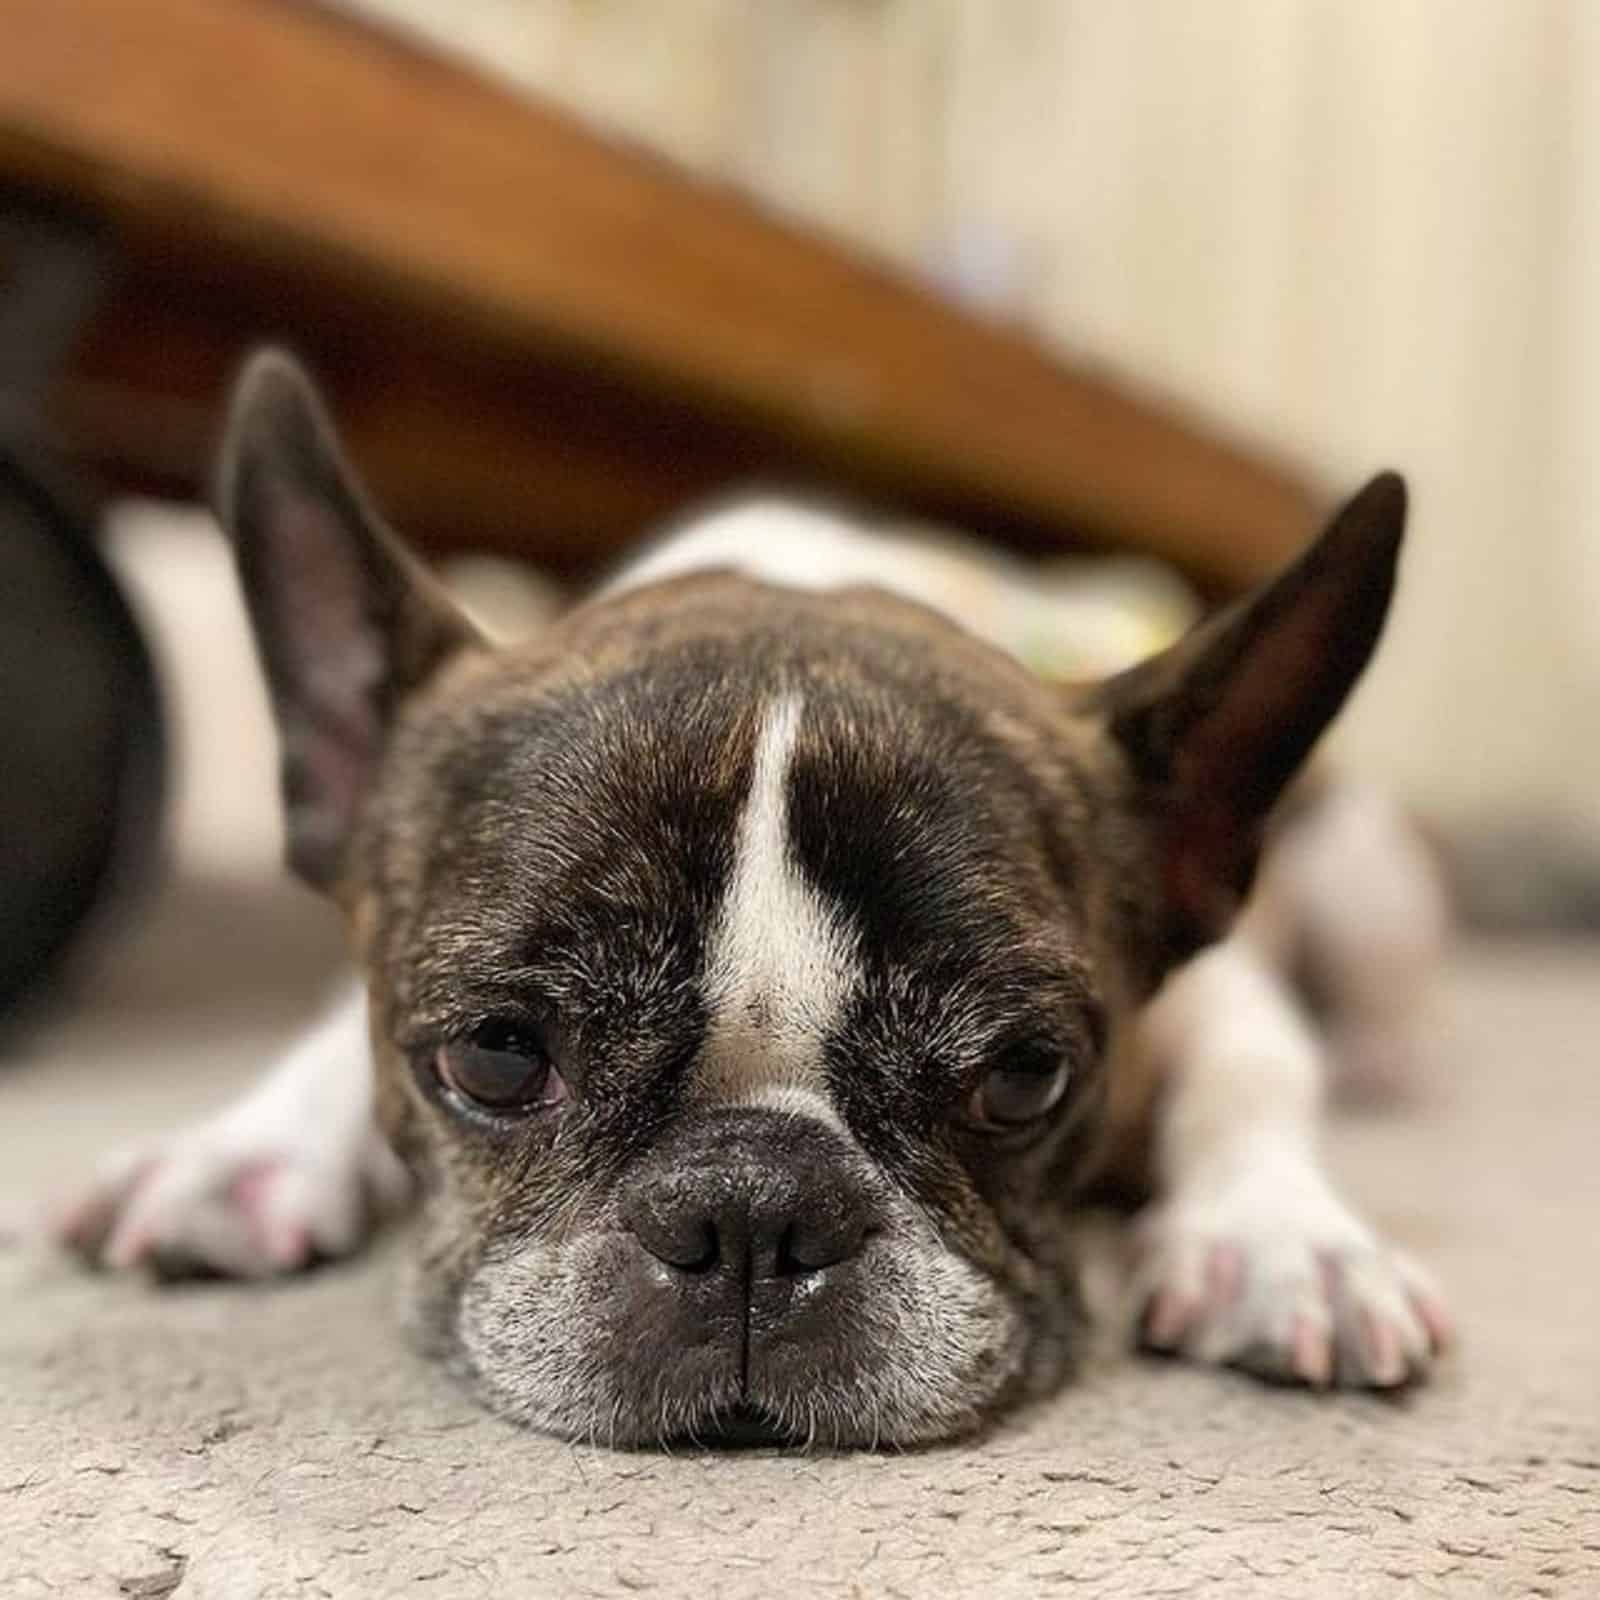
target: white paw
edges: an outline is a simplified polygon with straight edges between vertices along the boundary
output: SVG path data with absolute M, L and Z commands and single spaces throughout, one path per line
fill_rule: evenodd
M 1142 1310 L 1141 1337 L 1145 1346 L 1206 1362 L 1241 1367 L 1265 1377 L 1317 1386 L 1395 1388 L 1422 1377 L 1451 1337 L 1450 1319 L 1436 1290 L 1418 1267 L 1380 1242 L 1342 1203 L 1315 1169 L 1299 1164 L 1284 1168 L 1268 1165 L 1151 1208 L 1138 1222 L 1136 1288 Z
M 361 994 L 355 991 L 301 1039 L 245 1097 L 207 1121 L 111 1158 L 49 1227 L 57 1241 L 99 1264 L 120 1269 L 145 1261 L 166 1272 L 212 1271 L 234 1276 L 263 1277 L 296 1270 L 316 1260 L 344 1256 L 356 1248 L 383 1216 L 401 1206 L 409 1193 L 411 1180 L 373 1123 L 371 1066 Z
M 377 1222 L 402 1204 L 409 1185 L 404 1169 L 374 1129 L 367 1129 L 353 1145 L 331 1149 L 320 1141 L 294 1143 L 255 1136 L 225 1117 L 110 1158 L 75 1200 L 61 1210 L 50 1228 L 57 1241 L 99 1265 L 121 1269 L 145 1262 L 167 1274 L 207 1271 L 255 1279 L 299 1270 L 317 1260 L 346 1256 L 363 1242 Z

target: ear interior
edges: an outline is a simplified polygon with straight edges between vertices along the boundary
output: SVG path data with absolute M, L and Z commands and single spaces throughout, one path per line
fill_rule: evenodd
M 1131 763 L 1144 807 L 1157 835 L 1174 945 L 1188 950 L 1224 932 L 1251 885 L 1267 814 L 1357 683 L 1377 644 L 1392 597 L 1405 518 L 1406 491 L 1396 473 L 1376 477 L 1337 513 L 1323 534 L 1276 580 L 1203 624 L 1172 649 L 1100 686 L 1093 701 Z
M 230 535 L 279 730 L 290 864 L 311 884 L 328 889 L 338 878 L 352 833 L 376 772 L 397 706 L 454 653 L 479 638 L 433 578 L 376 515 L 345 461 L 322 403 L 299 365 L 281 352 L 265 351 L 249 360 L 235 387 L 218 473 L 217 513 Z

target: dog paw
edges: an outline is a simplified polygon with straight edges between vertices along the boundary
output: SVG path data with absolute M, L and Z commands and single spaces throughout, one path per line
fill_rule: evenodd
M 240 1099 L 207 1120 L 108 1159 L 72 1203 L 58 1209 L 47 1229 L 59 1243 L 98 1265 L 119 1269 L 145 1262 L 165 1274 L 204 1272 L 256 1278 L 291 1272 L 318 1260 L 345 1256 L 410 1195 L 410 1178 L 376 1127 L 364 998 L 353 987 Z
M 1141 1312 L 1140 1333 L 1145 1347 L 1209 1363 L 1235 1366 L 1274 1380 L 1324 1387 L 1394 1389 L 1422 1378 L 1451 1338 L 1450 1321 L 1437 1291 L 1418 1266 L 1381 1244 L 1313 1171 L 1289 1178 L 1242 1180 L 1205 1195 L 1181 1195 L 1149 1211 L 1137 1225 L 1135 1285 Z
M 206 1272 L 256 1279 L 296 1271 L 316 1261 L 346 1256 L 361 1244 L 378 1221 L 402 1204 L 410 1182 L 397 1159 L 374 1130 L 365 1130 L 354 1147 L 284 1143 L 252 1134 L 225 1118 L 113 1156 L 53 1219 L 49 1230 L 57 1242 L 94 1264 L 115 1269 L 147 1264 L 166 1276 Z

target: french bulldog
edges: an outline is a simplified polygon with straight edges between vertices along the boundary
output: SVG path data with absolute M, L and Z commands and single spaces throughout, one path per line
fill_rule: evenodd
M 1322 1022 L 1371 1044 L 1402 1039 L 1438 948 L 1431 880 L 1402 820 L 1363 790 L 1292 782 L 1369 661 L 1391 601 L 1407 500 L 1397 475 L 1374 477 L 1282 575 L 1145 662 L 1088 686 L 1051 684 L 937 611 L 854 576 L 873 535 L 830 513 L 773 503 L 723 509 L 515 648 L 493 647 L 368 504 L 307 377 L 286 355 L 262 352 L 242 372 L 227 425 L 218 489 L 279 730 L 289 863 L 344 914 L 362 980 L 245 1099 L 204 1124 L 111 1160 L 60 1222 L 60 1237 L 95 1259 L 268 1275 L 353 1251 L 379 1217 L 407 1202 L 417 1210 L 406 1303 L 417 1337 L 499 1412 L 554 1434 L 628 1444 L 738 1438 L 899 1447 L 959 1434 L 1063 1383 L 1083 1340 L 1074 1220 L 1106 1198 L 1127 1210 L 1145 1345 L 1307 1386 L 1397 1387 L 1424 1375 L 1451 1332 L 1435 1287 L 1352 1212 L 1320 1167 L 1315 1140 L 1331 1050 L 1295 976 L 1314 967 Z

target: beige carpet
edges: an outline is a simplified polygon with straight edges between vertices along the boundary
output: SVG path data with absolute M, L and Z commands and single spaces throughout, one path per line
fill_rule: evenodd
M 481 1414 L 401 1345 L 389 1316 L 387 1260 L 272 1289 L 216 1286 L 158 1293 L 142 1282 L 93 1279 L 17 1248 L 0 1254 L 0 1600 L 130 1595 L 232 1600 L 260 1597 L 666 1595 L 1010 1596 L 1039 1594 L 1600 1596 L 1600 954 L 1523 949 L 1466 953 L 1455 981 L 1457 1051 L 1447 1096 L 1423 1114 L 1339 1128 L 1336 1162 L 1373 1213 L 1447 1278 L 1465 1331 L 1464 1349 L 1431 1389 L 1398 1403 L 1273 1392 L 1239 1379 L 1106 1353 L 1074 1391 L 974 1443 L 911 1456 L 612 1455 L 523 1435 Z M 333 944 L 320 912 L 279 889 L 186 889 L 157 921 L 133 928 L 82 983 L 74 1007 L 7 1045 L 0 1071 L 0 1207 L 25 1201 L 85 1164 L 110 1141 L 210 1104 L 250 1071 L 331 968 Z

